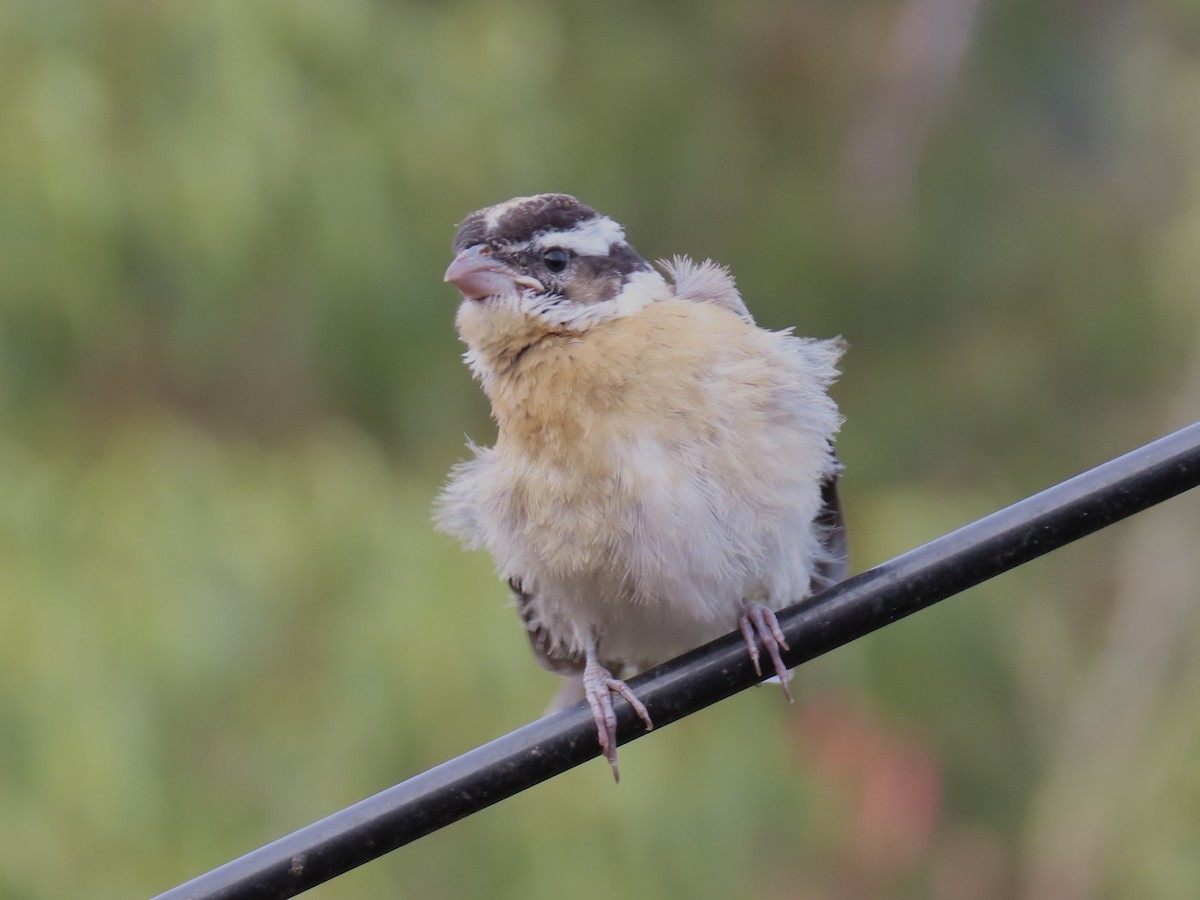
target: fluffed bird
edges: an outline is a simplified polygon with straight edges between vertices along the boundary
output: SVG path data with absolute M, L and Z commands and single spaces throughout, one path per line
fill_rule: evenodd
M 726 268 L 677 256 L 657 271 L 630 246 L 620 225 L 565 193 L 516 198 L 472 213 L 459 226 L 445 279 L 463 295 L 456 322 L 468 365 L 489 398 L 499 433 L 494 448 L 473 447 L 474 458 L 456 465 L 437 503 L 437 524 L 472 548 L 487 548 L 508 585 L 539 663 L 572 681 L 559 695 L 562 705 L 585 698 L 595 720 L 600 747 L 618 780 L 614 695 L 624 698 L 649 730 L 650 712 L 621 679 L 739 628 L 760 676 L 760 642 L 787 694 L 790 674 L 780 655 L 786 644 L 774 612 L 846 576 L 846 533 L 836 491 L 840 468 L 832 443 L 842 419 L 828 392 L 843 348 L 841 339 L 817 340 L 757 327 Z

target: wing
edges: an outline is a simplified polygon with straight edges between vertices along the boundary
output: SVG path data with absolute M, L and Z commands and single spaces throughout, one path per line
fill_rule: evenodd
M 533 595 L 525 590 L 522 581 L 511 577 L 508 581 L 518 613 L 527 632 L 535 657 L 544 668 L 559 675 L 570 676 L 583 672 L 585 662 L 583 654 L 562 651 L 560 643 L 553 640 L 552 636 L 537 622 L 533 604 Z
M 845 579 L 849 571 L 849 549 L 845 523 L 837 489 L 840 473 L 840 467 L 822 483 L 822 506 L 814 521 L 820 535 L 821 543 L 826 555 L 817 564 L 814 575 L 814 590 L 821 590 Z

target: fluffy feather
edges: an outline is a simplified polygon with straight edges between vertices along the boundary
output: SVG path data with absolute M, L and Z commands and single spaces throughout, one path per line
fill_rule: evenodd
M 836 492 L 839 465 L 831 447 L 841 419 L 828 393 L 842 349 L 840 340 L 810 340 L 757 328 L 726 268 L 678 256 L 660 263 L 670 283 L 625 243 L 623 228 L 566 194 L 543 194 L 511 201 L 471 214 L 460 227 L 447 277 L 465 296 L 456 320 L 468 363 L 488 395 L 498 427 L 497 443 L 456 466 L 437 506 L 438 525 L 472 547 L 487 548 L 510 587 L 537 659 L 553 672 L 582 674 L 582 688 L 559 698 L 586 698 L 597 725 L 599 742 L 616 775 L 616 719 L 611 695 L 625 697 L 648 728 L 650 713 L 615 673 L 648 667 L 740 626 L 757 671 L 762 643 L 778 676 L 787 680 L 775 610 L 844 575 L 845 538 Z
M 754 320 L 737 290 L 735 280 L 727 268 L 710 259 L 698 264 L 687 256 L 676 255 L 670 260 L 660 260 L 659 264 L 669 275 L 674 285 L 675 296 L 680 299 L 697 302 L 710 302 L 728 308 L 753 325 Z
M 822 547 L 811 525 L 820 507 L 821 483 L 837 471 L 829 446 L 841 420 L 826 390 L 835 377 L 841 343 L 802 339 L 756 328 L 737 310 L 742 304 L 727 274 L 712 266 L 677 266 L 675 293 L 666 284 L 623 316 L 616 298 L 608 316 L 590 317 L 576 330 L 546 336 L 526 348 L 517 365 L 503 366 L 484 340 L 467 354 L 488 392 L 500 430 L 497 444 L 456 467 L 439 504 L 438 523 L 447 531 L 491 552 L 504 579 L 518 579 L 533 598 L 531 620 L 552 635 L 556 654 L 578 655 L 595 634 L 602 657 L 642 668 L 731 630 L 743 601 L 755 598 L 775 609 L 806 596 Z

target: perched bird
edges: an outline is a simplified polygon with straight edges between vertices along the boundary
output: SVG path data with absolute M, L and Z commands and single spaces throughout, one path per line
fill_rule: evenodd
M 437 506 L 438 525 L 470 546 L 489 550 L 511 591 L 539 662 L 574 682 L 560 697 L 564 704 L 586 698 L 596 723 L 600 746 L 618 778 L 614 694 L 624 698 L 650 730 L 650 713 L 621 679 L 739 627 L 760 676 L 760 641 L 786 693 L 790 675 L 779 654 L 786 644 L 773 612 L 846 575 L 845 533 L 836 491 L 840 468 L 831 444 L 841 420 L 827 389 L 836 376 L 842 342 L 801 338 L 756 327 L 726 268 L 681 257 L 660 264 L 669 281 L 627 244 L 622 226 L 567 194 L 543 194 L 515 199 L 471 213 L 459 227 L 445 279 L 463 295 L 456 320 L 469 366 L 489 398 L 498 428 L 496 444 L 455 467 Z

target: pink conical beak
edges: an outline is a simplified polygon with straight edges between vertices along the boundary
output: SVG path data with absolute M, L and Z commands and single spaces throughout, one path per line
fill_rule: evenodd
M 453 284 L 467 299 L 478 300 L 515 291 L 522 288 L 542 289 L 542 285 L 535 279 L 515 273 L 508 266 L 491 258 L 491 248 L 483 243 L 462 250 L 448 266 L 443 281 Z

